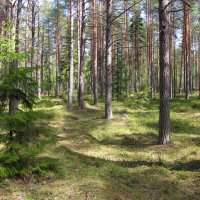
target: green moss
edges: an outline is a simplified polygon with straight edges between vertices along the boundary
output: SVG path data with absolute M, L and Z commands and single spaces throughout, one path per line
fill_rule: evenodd
M 65 104 L 59 99 L 49 98 L 45 98 L 38 102 L 33 112 L 38 117 L 37 121 L 38 125 L 49 127 L 54 133 L 58 142 L 48 147 L 44 153 L 42 153 L 41 158 L 51 158 L 50 162 L 46 161 L 41 165 L 45 168 L 51 168 L 52 172 L 44 175 L 43 180 L 36 183 L 34 178 L 28 182 L 27 188 L 23 188 L 23 184 L 18 184 L 16 189 L 25 191 L 27 197 L 34 199 L 51 198 L 65 199 L 70 196 L 75 199 L 83 199 L 87 190 L 91 192 L 91 197 L 98 200 L 111 199 L 159 199 L 198 199 L 199 195 L 198 191 L 200 176 L 199 167 L 200 151 L 199 142 L 200 118 L 194 116 L 198 112 L 199 100 L 193 97 L 187 102 L 181 98 L 176 99 L 171 101 L 171 117 L 172 143 L 168 146 L 160 146 L 156 145 L 158 134 L 158 121 L 159 117 L 158 108 L 158 100 L 145 100 L 146 102 L 139 102 L 138 99 L 126 99 L 124 102 L 114 101 L 114 119 L 108 121 L 103 118 L 104 114 L 104 103 L 100 102 L 98 108 L 88 103 L 86 110 L 81 110 L 75 105 L 70 112 L 65 108 Z M 129 116 L 123 119 L 123 113 Z M 9 188 L 15 184 L 11 182 Z

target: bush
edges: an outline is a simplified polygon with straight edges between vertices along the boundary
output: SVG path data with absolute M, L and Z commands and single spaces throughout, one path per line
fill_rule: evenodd
M 128 99 L 124 102 L 125 106 L 136 109 L 147 108 L 149 108 L 151 104 L 151 99 L 149 97 L 149 88 L 147 88 L 144 90 L 139 92 L 134 96 L 136 97 L 130 98 Z
M 41 127 L 37 127 L 33 121 L 36 120 L 35 115 L 31 112 L 18 112 L 17 114 L 10 116 L 9 115 L 3 118 L 3 129 L 5 132 L 0 138 L 0 143 L 4 146 L 0 153 L 0 177 L 10 177 L 16 175 L 22 175 L 26 174 L 35 173 L 44 174 L 46 170 L 53 168 L 52 165 L 55 165 L 55 163 L 52 159 L 52 164 L 50 161 L 46 162 L 36 159 L 38 155 L 42 152 L 45 147 L 50 144 L 55 143 L 55 139 L 52 135 L 50 131 L 42 130 L 38 129 Z M 8 133 L 8 130 L 13 132 L 12 138 Z
M 50 160 L 36 159 L 42 151 L 46 145 L 50 144 L 55 141 L 51 133 L 47 131 L 39 129 L 34 122 L 37 116 L 31 111 L 32 107 L 35 103 L 36 97 L 35 93 L 37 85 L 35 81 L 31 76 L 32 70 L 23 68 L 19 68 L 14 70 L 2 79 L 2 83 L 0 85 L 0 104 L 1 112 L 4 112 L 4 115 L 1 119 L 3 125 L 2 128 L 3 134 L 0 135 L 0 147 L 3 147 L 0 150 L 0 177 L 4 178 L 13 176 L 33 173 L 44 174 L 45 170 L 49 169 L 54 168 L 55 162 L 54 160 Z M 6 113 L 8 105 L 12 98 L 16 99 L 18 103 L 20 103 L 24 106 L 25 110 L 21 110 L 16 108 L 14 113 Z

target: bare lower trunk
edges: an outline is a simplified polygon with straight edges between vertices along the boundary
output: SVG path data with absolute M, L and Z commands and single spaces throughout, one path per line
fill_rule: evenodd
M 113 118 L 112 105 L 112 35 L 112 8 L 113 0 L 109 0 L 107 1 L 106 18 L 106 59 L 105 57 L 106 63 L 106 94 L 105 111 L 105 115 L 106 119 L 110 119 Z
M 82 3 L 82 18 L 81 23 L 82 21 L 81 30 L 81 42 L 80 47 L 81 47 L 80 64 L 79 81 L 79 90 L 78 97 L 79 105 L 81 109 L 84 109 L 85 104 L 84 101 L 84 63 L 85 47 L 85 22 L 86 24 L 85 20 L 86 16 L 85 8 L 86 0 L 83 0 Z
M 80 0 L 77 0 L 77 21 L 78 25 L 77 23 L 78 29 L 78 35 L 77 42 L 78 58 L 78 63 L 77 68 L 78 76 L 77 91 L 77 96 L 79 96 L 79 82 L 80 66 L 80 62 L 81 50 L 80 46 L 81 42 L 81 14 L 80 10 L 81 6 L 80 4 Z
M 99 55 L 100 59 L 100 95 L 102 99 L 104 95 L 104 80 L 105 82 L 104 77 L 104 36 L 105 30 L 104 32 L 103 20 L 101 16 L 100 19 L 100 57 Z M 100 2 L 100 15 L 104 14 L 103 13 L 102 10 L 102 4 L 103 4 L 100 0 L 99 4 Z
M 93 70 L 93 89 L 94 101 L 94 105 L 96 105 L 97 107 L 98 101 L 98 73 L 97 75 L 98 70 L 97 61 L 98 57 L 96 56 L 98 56 L 97 51 L 97 30 L 96 13 L 96 0 L 92 0 L 93 14 L 93 64 L 92 62 Z
M 41 55 L 41 93 L 43 93 L 43 89 L 44 75 L 44 31 L 42 34 L 42 40 Z
M 38 39 L 38 43 L 37 56 L 37 69 L 36 74 L 38 86 L 37 90 L 37 94 L 38 98 L 41 98 L 41 61 L 40 63 L 41 59 L 40 58 L 41 54 L 40 35 L 40 0 L 38 0 L 38 36 L 37 34 Z
M 74 0 L 71 0 L 70 3 L 70 64 L 69 79 L 68 96 L 68 109 L 71 109 L 72 107 L 73 90 L 73 82 L 74 66 L 74 60 L 73 62 L 74 58 L 74 15 L 73 17 L 74 13 L 73 11 L 74 5 Z
M 169 54 L 169 28 L 168 21 L 169 19 L 167 6 L 169 2 L 168 0 L 159 0 L 159 13 L 160 33 L 159 37 L 160 39 L 160 105 L 159 126 L 159 136 L 158 143 L 164 145 L 168 144 L 170 140 L 170 75 Z
M 32 0 L 31 4 L 32 12 L 32 17 L 31 32 L 31 36 L 32 34 L 31 41 L 31 52 L 32 50 L 31 55 L 31 66 L 32 68 L 35 67 L 35 59 L 34 55 L 35 45 L 35 0 Z M 35 77 L 35 69 L 33 74 L 32 72 L 32 76 Z

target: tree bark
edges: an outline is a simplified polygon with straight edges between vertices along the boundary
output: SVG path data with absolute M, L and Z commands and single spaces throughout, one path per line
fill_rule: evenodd
M 40 41 L 41 43 L 40 36 L 40 30 L 41 32 L 40 25 L 40 0 L 38 0 L 38 31 L 37 35 L 38 41 L 37 58 L 37 69 L 36 74 L 38 86 L 37 90 L 37 94 L 38 98 L 41 98 L 41 57 L 40 59 L 41 53 L 41 46 Z
M 26 32 L 25 47 L 25 52 L 27 57 L 26 58 L 25 63 L 25 67 L 30 67 L 30 56 L 28 54 L 30 50 L 29 47 L 30 49 L 30 36 L 29 21 L 30 19 L 29 18 L 30 12 L 29 14 L 30 10 L 30 0 L 28 0 L 27 4 L 26 13 Z
M 100 55 L 99 53 L 100 61 L 100 95 L 102 99 L 104 95 L 104 81 L 105 83 L 104 76 L 104 48 L 105 50 L 104 45 L 104 33 L 105 35 L 103 20 L 102 16 L 103 16 L 103 12 L 102 9 L 103 5 L 101 4 L 104 4 L 100 1 L 99 0 L 100 8 L 100 15 L 102 15 L 100 18 Z
M 160 32 L 159 36 L 160 44 L 160 103 L 159 124 L 159 136 L 158 143 L 164 145 L 168 144 L 170 140 L 170 75 L 169 54 L 169 16 L 167 6 L 169 2 L 169 0 L 159 0 L 159 20 Z
M 112 12 L 113 0 L 107 0 L 106 7 L 106 55 L 105 60 L 106 66 L 106 92 L 105 111 L 105 115 L 106 119 L 110 119 L 113 118 L 112 105 L 112 35 Z
M 153 99 L 155 95 L 154 92 L 154 80 L 153 57 L 153 37 L 152 20 L 153 22 L 152 15 L 152 7 L 151 0 L 147 0 L 147 45 L 148 43 L 147 54 L 148 54 L 147 57 L 148 58 L 147 61 L 148 77 L 150 88 L 150 95 L 152 99 Z
M 97 46 L 97 30 L 96 13 L 96 0 L 92 0 L 93 22 L 93 50 L 92 48 L 93 52 L 92 61 L 94 62 L 92 63 L 93 69 L 93 89 L 94 101 L 94 105 L 96 105 L 97 107 L 98 101 L 98 73 L 97 75 L 98 71 L 97 60 L 98 59 Z
M 44 77 L 44 32 L 43 30 L 42 36 L 42 40 L 41 55 L 41 95 L 43 93 L 44 87 L 43 89 Z
M 32 68 L 35 67 L 35 58 L 34 54 L 35 46 L 35 0 L 32 0 L 31 5 L 32 16 L 31 31 L 31 66 Z M 35 69 L 34 72 L 32 74 L 33 77 L 35 77 Z
M 86 21 L 85 23 L 86 13 L 85 9 L 86 0 L 82 0 L 82 12 L 81 29 L 81 42 L 80 47 L 81 51 L 80 60 L 80 64 L 79 81 L 79 90 L 78 97 L 79 107 L 82 109 L 84 109 L 85 105 L 84 100 L 84 64 L 85 48 L 85 25 Z
M 183 2 L 184 6 L 184 36 L 183 34 L 184 40 L 184 47 L 183 45 L 184 51 L 184 68 L 185 74 L 184 78 L 185 86 L 185 99 L 188 100 L 189 98 L 189 73 L 191 65 L 190 60 L 190 56 L 191 52 L 190 47 L 190 33 L 189 26 L 190 18 L 189 4 L 188 0 L 186 0 L 186 3 Z
M 78 34 L 77 42 L 78 58 L 78 62 L 77 69 L 78 75 L 77 80 L 78 78 L 77 89 L 77 96 L 79 99 L 79 80 L 80 68 L 80 64 L 81 48 L 80 46 L 81 42 L 81 7 L 80 0 L 77 0 L 77 18 Z
M 18 54 L 20 53 L 20 44 L 19 44 L 21 33 L 21 23 L 22 5 L 22 0 L 18 0 L 17 7 L 17 15 L 15 31 L 15 53 Z M 11 96 L 9 100 L 9 114 L 11 115 L 15 114 L 18 107 L 18 100 L 15 96 Z M 11 75 L 15 69 L 19 67 L 19 61 L 18 59 L 10 63 L 9 72 Z M 11 7 L 11 17 L 12 25 L 14 28 L 14 22 L 15 2 Z M 16 88 L 18 87 L 18 84 L 16 83 L 12 86 Z
M 68 109 L 71 109 L 72 107 L 73 89 L 73 83 L 74 85 L 73 81 L 74 67 L 74 10 L 73 12 L 74 8 L 74 0 L 70 0 L 70 63 L 69 80 L 68 97 L 68 106 L 67 104 Z
M 59 10 L 59 0 L 57 0 L 56 5 L 57 3 L 56 8 L 56 92 L 55 90 L 56 94 L 57 97 L 61 95 L 62 91 L 62 87 L 61 72 L 61 33 L 59 19 L 60 21 Z

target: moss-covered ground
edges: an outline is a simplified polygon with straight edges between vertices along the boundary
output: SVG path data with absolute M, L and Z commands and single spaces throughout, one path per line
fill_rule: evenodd
M 147 103 L 141 104 L 132 99 L 124 100 L 124 102 L 113 102 L 114 118 L 108 121 L 103 118 L 104 114 L 104 104 L 100 102 L 98 107 L 93 106 L 88 100 L 84 111 L 75 106 L 71 111 L 67 111 L 65 104 L 67 104 L 60 99 L 46 97 L 39 101 L 34 109 L 34 113 L 39 115 L 37 123 L 42 127 L 48 127 L 53 132 L 57 139 L 56 145 L 49 145 L 41 155 L 47 157 L 54 159 L 57 164 L 57 170 L 49 172 L 43 176 L 30 175 L 26 177 L 1 180 L 0 187 L 0 199 L 11 200 L 23 199 L 26 200 L 65 200 L 69 199 L 74 200 L 86 200 L 86 195 L 90 195 L 90 200 L 179 200 L 195 200 L 200 199 L 200 100 L 192 96 L 188 102 L 183 99 L 178 97 L 171 101 L 171 144 L 167 146 L 160 146 L 156 144 L 158 136 L 158 100 L 153 100 Z M 37 114 L 42 113 L 46 115 Z

